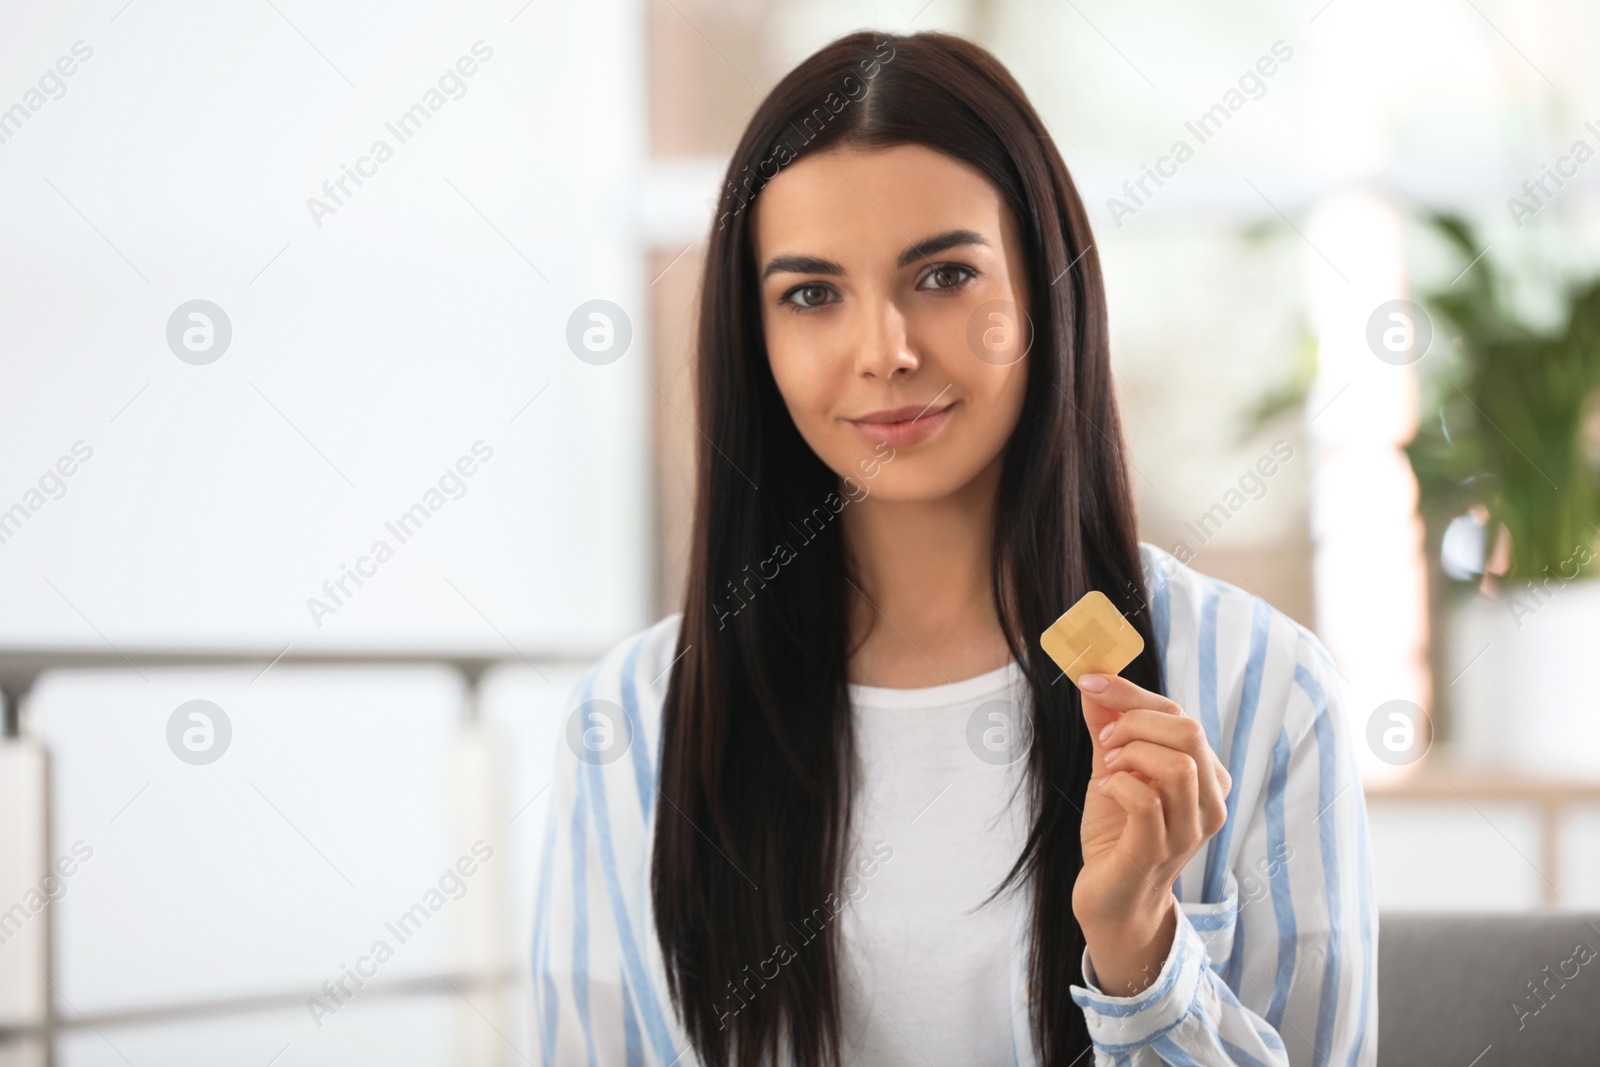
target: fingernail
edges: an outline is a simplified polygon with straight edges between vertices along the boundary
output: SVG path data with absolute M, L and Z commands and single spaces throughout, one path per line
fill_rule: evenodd
M 1114 762 L 1122 750 L 1122 745 L 1107 752 L 1105 758 L 1105 763 L 1108 765 Z
M 1114 730 L 1115 723 L 1109 723 L 1099 732 L 1098 739 L 1102 742 L 1106 741 Z
M 1078 685 L 1081 690 L 1095 693 L 1104 691 L 1108 685 L 1108 680 L 1105 676 L 1097 674 L 1086 674 L 1079 677 Z
M 1097 780 L 1097 788 L 1103 791 L 1107 786 L 1109 776 L 1103 776 Z

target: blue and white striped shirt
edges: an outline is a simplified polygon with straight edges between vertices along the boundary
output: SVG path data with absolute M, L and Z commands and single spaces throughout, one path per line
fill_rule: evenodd
M 1134 997 L 1109 996 L 1097 987 L 1087 952 L 1082 960 L 1087 984 L 1071 990 L 1086 1019 L 1098 1067 L 1157 1065 L 1324 1065 L 1350 1067 L 1375 1064 L 1377 1033 L 1377 916 L 1363 792 L 1338 673 L 1316 637 L 1260 598 L 1196 572 L 1157 547 L 1140 543 L 1156 647 L 1164 667 L 1167 694 L 1199 721 L 1233 779 L 1226 823 L 1184 869 L 1172 887 L 1181 907 L 1173 945 L 1154 983 Z M 532 953 L 536 1042 L 544 1064 L 699 1064 L 672 1011 L 648 899 L 661 714 L 681 616 L 675 614 L 613 646 L 570 693 L 563 722 L 588 701 L 608 700 L 626 713 L 597 755 L 579 760 L 575 744 L 558 743 L 551 808 L 540 856 Z M 1020 1066 L 1038 1063 L 1027 1018 L 1026 927 L 1019 921 L 1010 937 L 1012 1060 Z

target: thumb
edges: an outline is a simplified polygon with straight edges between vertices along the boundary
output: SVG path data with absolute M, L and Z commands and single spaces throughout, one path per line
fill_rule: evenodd
M 1097 681 L 1102 683 L 1098 688 L 1103 692 L 1107 686 L 1103 683 L 1110 681 L 1103 675 L 1086 674 L 1079 677 L 1078 683 L 1085 721 L 1092 743 L 1094 760 L 1093 773 L 1097 775 L 1105 773 L 1104 756 L 1108 746 L 1099 738 L 1105 728 L 1120 719 L 1122 712 L 1100 702 L 1097 698 L 1098 694 L 1092 691 Z
M 1091 777 L 1096 778 L 1108 775 L 1114 770 L 1127 770 L 1136 780 L 1147 783 L 1152 780 L 1141 771 L 1121 767 L 1113 768 L 1107 767 L 1105 757 L 1111 746 L 1099 736 L 1110 725 L 1118 721 L 1127 712 L 1111 705 L 1126 701 L 1126 695 L 1120 692 L 1116 698 L 1110 697 L 1111 691 L 1124 689 L 1127 683 L 1118 676 L 1084 674 L 1078 679 L 1086 726 L 1089 730 L 1092 744 Z M 1096 684 L 1096 678 L 1104 682 L 1099 693 L 1090 691 Z M 1119 748 L 1124 742 L 1113 739 L 1113 744 Z

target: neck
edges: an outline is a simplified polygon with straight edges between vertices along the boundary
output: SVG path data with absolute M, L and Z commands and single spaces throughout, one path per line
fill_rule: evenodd
M 847 588 L 853 654 L 847 671 L 851 682 L 901 688 L 935 685 L 956 681 L 1002 667 L 1012 659 L 999 624 L 990 583 L 989 557 L 1001 466 L 1000 456 L 956 493 L 934 500 L 890 501 L 871 494 L 845 510 L 841 518 L 855 588 Z

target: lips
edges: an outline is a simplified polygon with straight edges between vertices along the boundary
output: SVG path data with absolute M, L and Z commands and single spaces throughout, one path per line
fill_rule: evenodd
M 954 401 L 937 408 L 924 404 L 877 411 L 849 421 L 864 438 L 870 441 L 900 447 L 916 444 L 931 438 L 950 420 L 952 410 L 960 401 Z
M 885 409 L 851 420 L 858 423 L 877 424 L 908 422 L 920 416 L 924 418 L 941 412 L 955 403 L 953 401 L 936 409 L 932 409 L 930 404 L 915 404 L 893 409 Z

